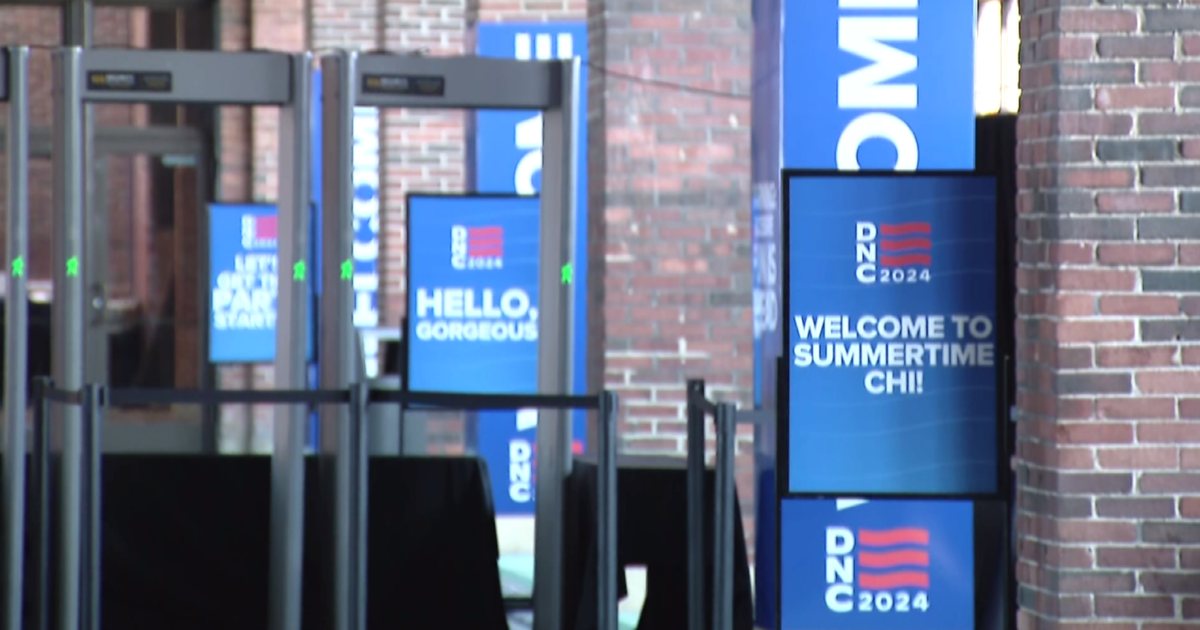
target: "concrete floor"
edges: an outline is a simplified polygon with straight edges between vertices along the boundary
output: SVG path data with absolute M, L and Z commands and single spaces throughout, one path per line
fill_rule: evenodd
M 526 597 L 531 596 L 534 570 L 533 550 L 534 544 L 534 520 L 532 516 L 499 516 L 496 520 L 501 557 L 498 564 L 505 596 Z M 644 567 L 630 567 L 625 571 L 629 595 L 620 602 L 620 620 L 621 630 L 635 630 L 646 593 L 646 571 Z M 530 630 L 532 621 L 532 613 L 522 611 L 509 614 L 509 630 Z M 753 567 L 751 567 L 751 586 L 753 590 Z
M 534 557 L 530 554 L 512 554 L 502 556 L 499 561 L 502 589 L 505 597 L 530 597 L 532 590 Z M 640 567 L 628 570 L 626 574 L 630 595 L 620 602 L 620 622 L 621 630 L 635 630 L 645 595 L 645 569 Z M 532 613 L 525 611 L 516 611 L 509 614 L 509 630 L 530 630 L 532 622 Z

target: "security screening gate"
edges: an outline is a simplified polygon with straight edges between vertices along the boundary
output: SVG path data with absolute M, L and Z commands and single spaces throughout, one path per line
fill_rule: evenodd
M 107 388 L 92 383 L 77 391 L 54 388 L 48 379 L 38 379 L 33 396 L 36 424 L 49 416 L 48 408 L 65 407 L 79 411 L 84 428 L 79 465 L 89 475 L 83 493 L 83 538 L 93 545 L 86 554 L 92 558 L 82 572 L 87 589 L 96 588 L 100 583 L 99 545 L 100 541 L 100 491 L 101 465 L 100 430 L 104 408 L 156 404 L 247 404 L 302 405 L 313 404 L 346 406 L 355 435 L 364 435 L 363 426 L 369 417 L 371 404 L 419 405 L 450 410 L 520 409 L 597 410 L 600 421 L 596 520 L 598 557 L 607 561 L 599 564 L 612 568 L 610 584 L 615 588 L 616 544 L 616 482 L 617 396 L 608 390 L 592 396 L 487 395 L 435 392 L 411 392 L 371 389 L 362 380 L 343 390 L 232 390 L 210 391 L 152 388 Z M 73 624 L 59 624 L 81 630 L 99 629 L 99 609 L 93 606 Z M 597 597 L 614 602 L 608 618 L 615 619 L 615 591 L 606 588 L 603 582 L 597 586 Z M 39 519 L 32 532 L 41 539 L 49 535 L 49 519 Z M 367 487 L 365 476 L 351 484 L 351 490 L 365 499 Z M 39 576 L 45 575 L 46 555 L 39 555 L 34 564 Z M 330 617 L 319 618 L 318 627 L 333 628 L 338 621 Z M 48 456 L 48 449 L 35 449 L 33 459 L 44 461 Z M 300 610 L 301 600 L 297 597 L 285 601 L 288 607 Z M 34 625 L 34 630 L 46 630 L 43 614 Z M 356 470 L 367 460 L 363 457 L 349 463 Z M 325 598 L 318 598 L 313 604 L 325 604 Z M 299 548 L 294 551 L 296 559 L 302 554 Z M 327 574 L 322 571 L 315 578 L 324 578 Z M 301 630 L 299 624 L 288 630 Z
M 543 114 L 543 158 L 540 227 L 538 394 L 569 395 L 573 368 L 571 336 L 575 287 L 569 276 L 575 258 L 577 101 L 579 97 L 580 60 L 526 61 L 471 57 L 432 58 L 397 54 L 365 54 L 343 51 L 322 56 L 324 223 L 323 228 L 324 290 L 321 299 L 321 389 L 343 389 L 354 381 L 353 277 L 354 189 L 352 128 L 354 107 L 542 110 Z M 333 593 L 327 594 L 335 609 L 335 630 L 364 630 L 365 528 L 363 497 L 352 488 L 366 473 L 349 467 L 352 461 L 361 462 L 362 436 L 353 435 L 344 407 L 324 406 L 321 411 L 321 454 L 336 468 L 336 480 L 329 493 L 332 538 L 330 552 Z M 565 478 L 571 467 L 571 434 L 568 413 L 560 409 L 539 413 L 537 441 L 538 467 L 535 556 L 534 629 L 559 630 L 562 626 L 563 499 Z M 598 630 L 617 630 L 616 549 L 600 537 Z M 303 348 L 303 319 L 279 318 L 281 348 L 286 325 L 291 346 Z M 615 518 L 615 503 L 607 512 Z M 610 534 L 615 539 L 615 520 Z M 611 483 L 615 486 L 615 463 Z
M 305 211 L 309 198 L 309 91 L 311 55 L 270 52 L 242 53 L 68 48 L 57 49 L 52 56 L 52 90 L 54 105 L 54 237 L 53 241 L 52 370 L 54 385 L 66 392 L 83 393 L 84 377 L 85 320 L 88 315 L 81 264 L 87 260 L 84 188 L 83 111 L 85 103 L 156 103 L 267 106 L 281 107 L 279 207 L 282 225 L 280 259 L 289 259 L 306 249 Z M 85 505 L 91 510 L 98 499 L 84 486 L 97 483 L 85 469 L 83 409 L 87 404 L 60 404 L 52 407 L 52 425 L 56 428 L 62 511 L 58 542 L 58 627 L 62 630 L 98 630 L 99 582 L 97 578 L 98 532 L 80 527 Z M 277 415 L 272 468 L 272 520 L 269 618 L 273 629 L 299 629 L 302 528 L 303 449 L 306 426 L 297 400 Z M 280 344 L 276 362 L 276 383 L 282 390 L 304 387 L 304 345 Z M 280 311 L 304 323 L 307 311 L 302 284 L 294 285 L 291 265 L 277 267 Z
M 5 333 L 3 495 L 3 576 L 3 593 L 0 606 L 4 611 L 3 630 L 21 630 L 23 608 L 26 447 L 25 421 L 27 368 L 27 291 L 25 267 L 28 253 L 28 195 L 29 127 L 28 72 L 29 49 L 25 47 L 9 47 L 0 52 L 0 102 L 8 102 L 7 131 L 7 255 L 9 259 L 5 311 Z

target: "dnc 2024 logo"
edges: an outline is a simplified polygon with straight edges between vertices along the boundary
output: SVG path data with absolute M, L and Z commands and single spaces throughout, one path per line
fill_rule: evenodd
M 243 248 L 247 250 L 276 249 L 278 240 L 278 220 L 277 216 L 250 214 L 244 214 L 241 219 L 241 240 Z
M 504 232 L 501 226 L 479 226 L 473 227 L 454 224 L 451 228 L 451 266 L 457 270 L 482 270 L 503 269 L 504 241 Z
M 879 284 L 911 284 L 930 281 L 932 260 L 932 226 L 930 222 L 880 223 L 857 221 L 856 226 L 856 275 L 859 282 L 866 285 Z
M 909 527 L 884 530 L 860 529 L 856 531 L 844 526 L 826 527 L 826 583 L 825 602 L 829 610 L 838 613 L 921 613 L 929 610 L 929 531 L 923 528 Z

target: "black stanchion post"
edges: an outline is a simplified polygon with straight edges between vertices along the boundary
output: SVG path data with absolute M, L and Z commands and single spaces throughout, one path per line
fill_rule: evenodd
M 350 533 L 350 552 L 356 559 L 352 565 L 350 598 L 353 608 L 350 614 L 356 618 L 354 628 L 366 630 L 367 570 L 367 529 L 368 507 L 369 451 L 369 388 L 366 380 L 358 380 L 350 388 L 350 436 L 352 440 L 350 461 L 352 485 L 349 489 L 351 496 L 350 509 L 354 511 Z
M 617 396 L 613 392 L 605 391 L 600 394 L 597 469 L 597 532 L 598 536 L 597 553 L 598 614 L 597 623 L 598 630 L 618 630 L 618 620 L 617 497 Z
M 704 477 L 706 444 L 705 433 L 706 417 L 704 404 L 705 382 L 699 379 L 691 379 L 686 382 L 687 392 L 686 417 L 687 423 L 687 533 L 687 625 L 688 630 L 704 630 L 704 553 L 703 549 L 704 527 Z
M 51 500 L 49 410 L 48 392 L 52 385 L 52 380 L 43 376 L 33 379 L 32 400 L 34 414 L 31 459 L 30 463 L 31 481 L 31 509 L 33 516 L 31 527 L 33 556 L 31 560 L 34 568 L 31 587 L 31 614 L 33 630 L 48 630 L 50 622 L 50 570 Z
M 717 406 L 716 419 L 717 440 L 715 464 L 713 589 L 713 630 L 733 630 L 733 552 L 735 489 L 734 475 L 736 440 L 736 423 L 737 409 L 733 403 L 721 403 Z
M 101 430 L 103 421 L 104 387 L 93 383 L 85 386 L 82 393 L 84 428 L 84 451 L 85 462 L 81 469 L 84 478 L 81 485 L 84 495 L 82 555 L 83 569 L 81 573 L 81 625 L 84 630 L 100 630 L 101 516 Z

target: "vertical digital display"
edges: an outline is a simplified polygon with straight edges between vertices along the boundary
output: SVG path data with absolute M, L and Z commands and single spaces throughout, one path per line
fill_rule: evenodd
M 982 494 L 998 492 L 998 403 L 1001 360 L 997 353 L 997 298 L 996 185 L 993 177 L 965 174 L 794 175 L 787 179 L 787 318 L 788 386 L 786 411 L 788 492 L 835 494 Z
M 537 386 L 539 198 L 514 196 L 445 196 L 409 196 L 408 301 L 409 389 L 416 391 L 443 391 L 471 393 L 535 393 Z
M 408 330 L 408 386 L 410 390 L 494 394 L 528 394 L 537 392 L 539 302 L 538 298 L 540 202 L 536 196 L 498 195 L 411 195 L 408 199 Z M 479 411 L 479 453 L 488 463 L 497 515 L 534 513 L 537 409 Z M 573 428 L 578 452 L 586 431 L 585 415 L 574 419 Z
M 278 214 L 275 205 L 255 204 L 210 204 L 209 209 L 210 248 L 209 259 L 210 296 L 209 309 L 209 360 L 214 363 L 269 363 L 275 360 L 276 340 L 276 315 L 278 288 Z M 313 321 L 311 311 L 307 320 L 307 356 L 311 360 L 313 353 Z M 312 274 L 303 274 L 300 279 L 307 284 L 311 300 Z M 296 278 L 294 271 L 287 277 Z

